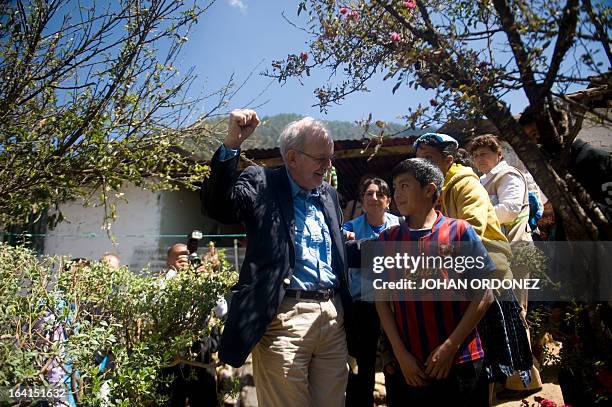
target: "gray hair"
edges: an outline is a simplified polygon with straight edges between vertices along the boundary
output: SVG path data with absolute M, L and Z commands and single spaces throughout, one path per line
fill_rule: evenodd
M 285 160 L 287 152 L 292 149 L 295 150 L 303 151 L 306 144 L 311 138 L 316 138 L 325 139 L 332 143 L 333 143 L 327 129 L 322 122 L 316 120 L 311 117 L 306 117 L 299 120 L 291 122 L 285 127 L 280 136 L 279 141 L 280 151 L 284 162 Z
M 441 193 L 444 182 L 444 176 L 441 171 L 436 165 L 425 159 L 419 158 L 411 158 L 403 161 L 396 165 L 392 172 L 393 179 L 406 173 L 411 174 L 419 183 L 423 187 L 431 183 L 435 186 L 436 190 L 433 197 L 433 201 L 436 202 Z

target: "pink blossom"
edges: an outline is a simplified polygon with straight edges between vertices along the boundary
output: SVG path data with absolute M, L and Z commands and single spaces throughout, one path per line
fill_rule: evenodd
M 349 8 L 345 7 L 341 7 L 339 11 L 340 11 L 341 14 L 347 14 L 349 12 Z
M 360 17 L 359 12 L 357 10 L 353 10 L 350 14 L 350 16 L 349 17 L 355 21 L 358 21 Z
M 400 41 L 401 40 L 401 36 L 400 34 L 396 32 L 392 32 L 390 35 L 390 37 L 391 41 L 396 42 Z
M 554 401 L 546 399 L 543 399 L 540 403 L 541 407 L 557 407 L 557 405 Z
M 405 7 L 406 7 L 411 10 L 416 8 L 416 4 L 414 0 L 408 0 L 404 2 Z
M 306 62 L 308 58 L 308 54 L 305 52 L 301 52 L 300 55 L 300 60 L 304 62 Z

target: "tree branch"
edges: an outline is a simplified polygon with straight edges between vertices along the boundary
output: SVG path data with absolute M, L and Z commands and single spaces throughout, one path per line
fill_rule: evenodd
M 567 51 L 571 48 L 576 31 L 578 16 L 578 0 L 568 0 L 563 11 L 563 16 L 559 22 L 559 31 L 555 45 L 550 66 L 543 84 L 540 89 L 540 93 L 547 93 L 553 85 L 558 74 L 559 69 Z
M 540 93 L 524 44 L 518 31 L 518 26 L 513 13 L 509 5 L 506 0 L 493 0 L 493 3 L 500 19 L 501 24 L 506 34 L 517 64 L 524 87 L 524 91 L 532 106 L 536 106 L 540 104 L 541 98 Z
M 583 4 L 586 10 L 588 15 L 596 29 L 595 36 L 602 44 L 605 52 L 608 58 L 609 63 L 612 67 L 612 51 L 611 47 L 610 40 L 607 34 L 604 26 L 596 14 L 594 13 L 591 2 L 590 0 L 583 0 Z

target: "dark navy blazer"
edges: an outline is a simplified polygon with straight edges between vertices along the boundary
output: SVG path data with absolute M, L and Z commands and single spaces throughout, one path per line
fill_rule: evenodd
M 228 224 L 241 222 L 245 225 L 248 242 L 244 261 L 241 268 L 238 282 L 232 289 L 232 298 L 220 345 L 219 357 L 223 361 L 235 367 L 243 365 L 248 355 L 264 334 L 268 326 L 275 316 L 285 293 L 285 280 L 290 279 L 294 271 L 295 262 L 294 231 L 295 225 L 294 210 L 287 170 L 283 167 L 272 169 L 250 166 L 237 176 L 236 169 L 239 160 L 238 156 L 225 161 L 219 161 L 219 149 L 212 158 L 210 178 L 201 195 L 203 206 L 209 217 Z M 344 310 L 345 327 L 348 333 L 352 326 L 352 302 L 347 283 L 346 253 L 341 228 L 341 212 L 336 191 L 325 182 L 321 189 L 321 199 L 325 218 L 332 240 L 332 268 L 339 277 L 340 283 L 339 289 Z

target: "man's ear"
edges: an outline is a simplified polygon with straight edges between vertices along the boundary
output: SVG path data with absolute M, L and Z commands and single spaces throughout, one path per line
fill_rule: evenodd
M 452 164 L 454 159 L 452 155 L 446 155 L 444 159 L 445 162 L 447 166 L 453 165 Z
M 292 149 L 288 150 L 286 154 L 285 161 L 286 165 L 293 168 L 295 166 L 296 158 L 297 160 L 297 155 L 298 153 L 294 150 L 290 150 Z

